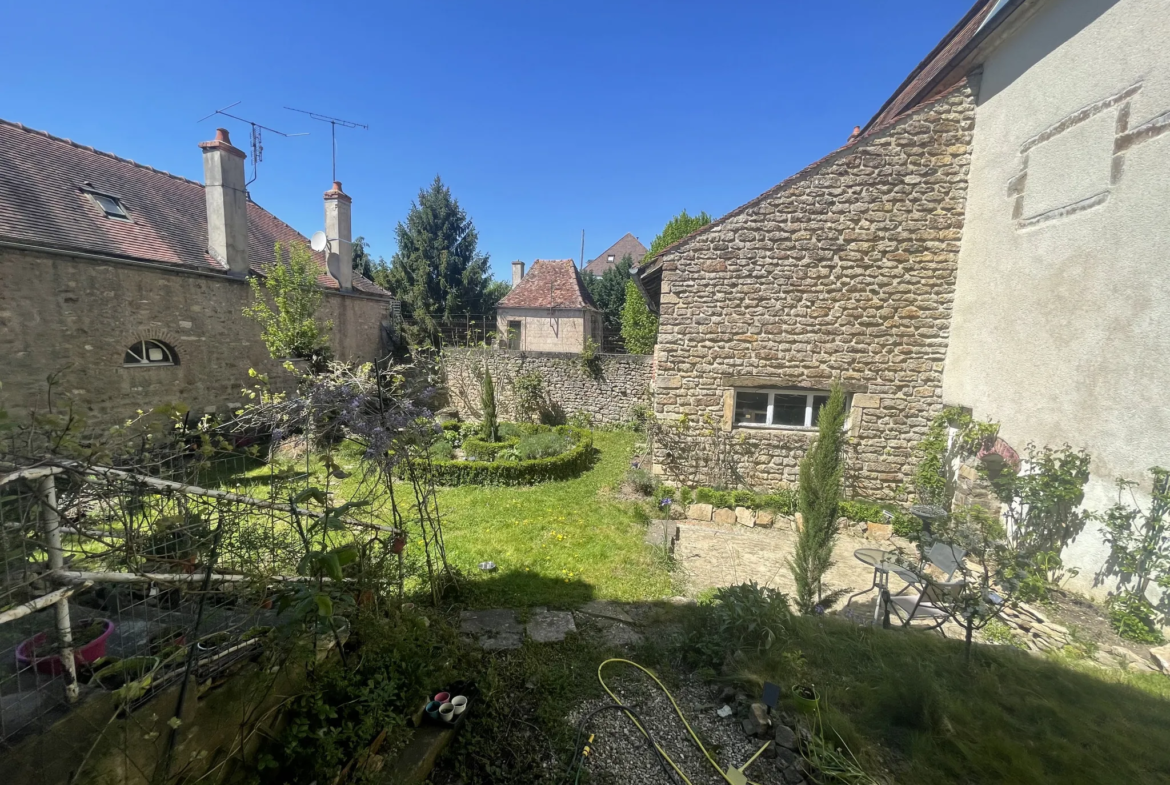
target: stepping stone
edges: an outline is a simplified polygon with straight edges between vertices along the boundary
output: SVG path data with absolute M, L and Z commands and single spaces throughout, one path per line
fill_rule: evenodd
M 630 616 L 621 606 L 616 603 L 606 601 L 594 600 L 581 607 L 578 612 L 591 616 L 608 619 L 627 624 L 633 624 L 634 622 Z
M 483 649 L 491 651 L 521 648 L 523 637 L 523 629 L 514 610 L 500 609 L 478 611 L 461 611 L 460 616 L 460 629 L 463 634 L 474 637 Z
M 640 644 L 643 640 L 643 635 L 628 625 L 606 618 L 595 619 L 601 629 L 603 641 L 609 645 L 620 647 L 634 646 Z
M 538 609 L 534 609 L 527 624 L 527 633 L 529 638 L 538 643 L 562 642 L 568 632 L 577 632 L 572 613 L 568 611 L 550 611 Z

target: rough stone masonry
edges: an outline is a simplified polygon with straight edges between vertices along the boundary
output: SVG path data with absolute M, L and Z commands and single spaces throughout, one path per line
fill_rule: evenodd
M 892 499 L 910 474 L 913 447 L 941 407 L 941 384 L 963 223 L 974 116 L 974 99 L 965 83 L 893 123 L 827 157 L 664 254 L 654 411 L 661 417 L 715 422 L 730 431 L 736 387 L 826 389 L 837 379 L 853 394 L 848 483 L 853 494 Z M 798 464 L 813 436 L 812 430 L 735 429 L 745 442 L 739 469 L 747 482 L 761 489 L 796 481 Z
M 484 350 L 446 349 L 444 353 L 446 387 L 450 402 L 464 419 L 476 420 L 481 416 L 481 381 L 483 364 L 490 368 L 497 397 L 507 417 L 515 419 L 519 416 L 514 407 L 513 385 L 518 375 L 539 372 L 548 404 L 565 417 L 581 412 L 589 414 L 594 424 L 609 425 L 630 422 L 639 406 L 648 408 L 652 361 L 651 356 L 607 354 L 599 356 L 595 374 L 583 370 L 580 355 L 568 353 L 530 352 L 496 349 Z

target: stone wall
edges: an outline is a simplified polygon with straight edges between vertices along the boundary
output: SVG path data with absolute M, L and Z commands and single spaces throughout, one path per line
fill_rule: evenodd
M 72 399 L 91 426 L 121 422 L 138 410 L 169 403 L 186 403 L 195 414 L 225 410 L 242 402 L 241 390 L 250 384 L 248 368 L 269 373 L 274 385 L 286 385 L 292 377 L 267 355 L 257 323 L 241 315 L 251 296 L 247 281 L 221 276 L 24 251 L 0 250 L 0 398 L 13 415 L 45 404 L 47 376 L 60 372 L 56 394 Z M 333 320 L 332 343 L 337 358 L 363 362 L 381 356 L 382 324 L 390 308 L 387 300 L 328 292 L 321 307 L 321 318 Z M 180 357 L 177 366 L 123 367 L 126 348 L 142 338 L 155 338 L 170 344 Z
M 626 423 L 633 418 L 635 407 L 649 407 L 649 392 L 651 380 L 651 357 L 643 355 L 600 354 L 595 377 L 584 369 L 578 354 L 525 352 L 505 350 L 447 349 L 444 354 L 447 391 L 450 403 L 463 419 L 477 420 L 481 414 L 481 371 L 484 361 L 491 370 L 500 413 L 511 420 L 517 418 L 512 391 L 513 382 L 519 375 L 535 371 L 540 373 L 548 400 L 553 410 L 565 417 L 581 412 L 590 414 L 595 425 Z
M 504 339 L 509 335 L 508 322 L 520 322 L 519 350 L 529 352 L 580 352 L 583 348 L 585 337 L 590 335 L 599 345 L 601 341 L 601 317 L 593 311 L 580 309 L 497 308 L 497 335 Z
M 712 422 L 730 430 L 735 387 L 826 389 L 837 379 L 853 394 L 848 480 L 854 493 L 875 498 L 894 498 L 911 471 L 912 449 L 941 405 L 941 381 L 963 224 L 974 108 L 971 92 L 964 84 L 887 128 L 833 154 L 720 220 L 708 229 L 664 255 L 655 398 L 655 412 L 662 418 Z M 757 489 L 796 481 L 798 462 L 812 440 L 813 431 L 733 428 L 742 443 L 740 473 Z

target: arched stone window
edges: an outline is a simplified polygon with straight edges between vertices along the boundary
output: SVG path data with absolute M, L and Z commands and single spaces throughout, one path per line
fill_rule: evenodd
M 155 339 L 144 339 L 136 342 L 127 349 L 124 358 L 124 366 L 132 367 L 151 366 L 172 366 L 180 364 L 177 352 L 168 343 Z

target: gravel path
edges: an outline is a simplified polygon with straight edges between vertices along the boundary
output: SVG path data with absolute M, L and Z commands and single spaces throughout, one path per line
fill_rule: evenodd
M 643 719 L 654 738 L 695 785 L 726 785 L 694 743 L 666 696 L 650 678 L 626 666 L 615 665 L 606 669 L 605 675 L 610 688 Z M 595 782 L 629 785 L 664 785 L 666 778 L 659 763 L 635 725 L 625 713 L 618 710 L 607 710 L 593 717 L 582 736 L 593 733 L 595 738 L 585 766 Z M 688 721 L 721 767 L 740 766 L 752 756 L 765 741 L 745 737 L 739 719 L 717 717 L 717 691 L 693 678 L 688 678 L 671 691 Z M 783 784 L 777 760 L 769 756 L 769 749 L 748 767 L 747 774 L 751 781 L 766 785 Z M 604 698 L 580 704 L 567 717 L 574 725 L 590 712 L 612 702 L 607 694 Z

